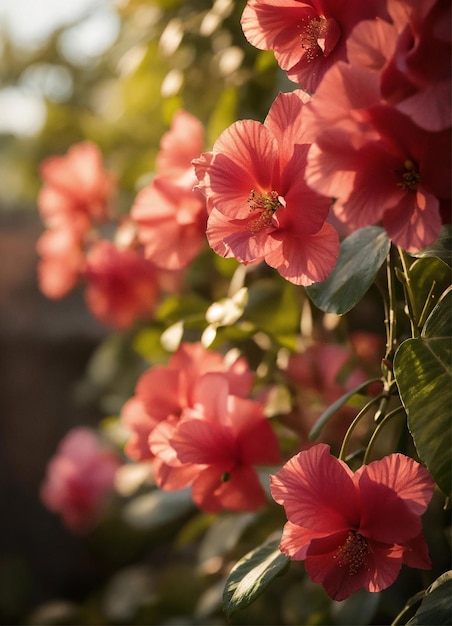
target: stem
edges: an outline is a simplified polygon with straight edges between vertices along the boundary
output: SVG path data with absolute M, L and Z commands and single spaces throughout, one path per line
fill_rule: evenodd
M 408 311 L 408 316 L 410 320 L 411 329 L 413 338 L 419 336 L 418 324 L 417 322 L 418 318 L 416 310 L 416 303 L 411 284 L 409 273 L 407 254 L 404 250 L 398 247 L 398 252 L 403 272 L 403 279 L 406 303 Z
M 352 422 L 347 431 L 344 437 L 338 458 L 341 460 L 344 460 L 346 455 L 346 449 L 352 434 L 357 425 L 364 415 L 368 412 L 371 407 L 379 402 L 386 395 L 386 391 L 373 398 L 361 409 Z
M 363 465 L 367 465 L 371 450 L 378 435 L 383 427 L 391 418 L 405 410 L 403 406 L 400 406 L 395 409 L 385 415 L 385 416 L 376 427 L 369 441 L 364 457 L 363 461 Z
M 392 357 L 396 346 L 397 340 L 396 336 L 397 322 L 395 302 L 396 302 L 394 268 L 392 261 L 391 250 L 386 258 L 387 277 L 388 291 L 387 318 L 385 321 L 387 336 L 386 353 L 385 357 L 392 362 Z

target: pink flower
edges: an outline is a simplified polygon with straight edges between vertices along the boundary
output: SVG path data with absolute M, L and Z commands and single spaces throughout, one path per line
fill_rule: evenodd
M 160 144 L 160 150 L 156 158 L 156 168 L 158 175 L 162 176 L 175 182 L 180 186 L 188 188 L 192 187 L 196 180 L 191 162 L 195 158 L 202 152 L 204 140 L 204 128 L 199 120 L 184 110 L 179 110 L 174 115 L 170 130 L 163 135 Z
M 304 111 L 308 97 L 298 92 L 278 95 L 263 125 L 253 120 L 239 121 L 224 131 L 215 144 L 212 152 L 204 154 L 194 162 L 200 188 L 205 194 L 211 211 L 208 219 L 207 236 L 211 246 L 220 256 L 233 257 L 245 265 L 265 261 L 285 278 L 295 284 L 308 285 L 325 279 L 335 265 L 339 246 L 337 234 L 333 227 L 326 223 L 331 199 L 312 192 L 303 178 L 309 144 L 305 140 Z
M 66 227 L 75 232 L 83 234 L 89 230 L 93 221 L 97 222 L 105 220 L 108 216 L 110 198 L 115 191 L 116 185 L 112 175 L 104 169 L 102 162 L 102 156 L 98 147 L 93 143 L 87 141 L 72 145 L 65 156 L 52 156 L 43 161 L 40 168 L 40 173 L 44 183 L 38 197 L 38 205 L 41 217 L 48 228 Z
M 355 351 L 346 346 L 332 343 L 320 342 L 311 345 L 304 351 L 290 356 L 285 373 L 286 377 L 294 388 L 295 398 L 295 407 L 293 412 L 279 420 L 299 434 L 304 448 L 310 445 L 307 437 L 318 418 L 325 409 L 348 391 L 352 390 L 372 376 L 378 376 L 380 372 L 380 362 L 384 343 L 381 337 L 362 332 L 359 337 L 361 349 L 367 349 L 368 364 L 360 362 Z M 322 430 L 321 435 L 322 441 L 335 446 L 340 446 L 346 431 L 357 412 L 353 407 L 345 406 L 338 410 Z M 363 429 L 355 429 L 354 433 L 360 440 L 363 435 L 368 436 L 368 423 L 363 424 Z M 367 390 L 371 394 L 376 388 L 372 388 Z M 376 389 L 381 390 L 381 385 L 377 384 Z
M 194 390 L 193 408 L 184 410 L 179 421 L 174 424 L 166 424 L 164 434 L 157 427 L 150 437 L 151 450 L 164 461 L 155 465 L 155 476 L 158 487 L 172 491 L 192 484 L 192 496 L 195 503 L 200 509 L 210 512 L 217 512 L 224 509 L 239 511 L 252 511 L 261 508 L 266 502 L 266 496 L 254 467 L 256 465 L 275 464 L 280 462 L 278 441 L 258 402 L 230 395 L 229 383 L 225 375 L 220 373 L 207 373 L 199 380 Z
M 115 453 L 103 447 L 96 432 L 88 428 L 80 427 L 70 431 L 60 443 L 57 452 L 48 464 L 46 477 L 41 488 L 41 498 L 44 504 L 52 511 L 60 514 L 66 526 L 75 532 L 86 532 L 92 529 L 99 521 L 108 499 L 113 490 L 113 482 L 116 471 L 121 463 L 120 459 Z
M 307 113 L 311 132 L 317 136 L 310 149 L 305 179 L 314 190 L 337 198 L 333 212 L 349 227 L 355 229 L 382 222 L 393 242 L 409 251 L 415 251 L 430 244 L 437 238 L 442 222 L 442 215 L 450 212 L 451 176 L 449 131 L 430 132 L 419 127 L 394 108 L 382 103 L 380 95 L 379 74 L 371 69 L 338 63 L 324 78 Z
M 204 133 L 201 122 L 183 110 L 175 114 L 171 129 L 161 138 L 161 148 L 156 160 L 158 174 L 151 184 L 144 188 L 137 196 L 131 211 L 131 215 L 137 226 L 138 238 L 144 246 L 146 257 L 158 266 L 168 270 L 176 270 L 186 267 L 201 250 L 205 243 L 206 209 L 204 200 L 199 192 L 192 189 L 197 181 L 191 162 L 202 150 Z
M 190 186 L 180 186 L 164 176 L 158 177 L 138 194 L 132 208 L 131 215 L 137 226 L 138 237 L 144 248 L 146 257 L 158 266 L 168 270 L 176 270 L 186 267 L 190 262 L 201 250 L 205 243 L 206 213 L 205 202 L 197 190 L 193 190 L 194 181 L 192 172 Z
M 102 156 L 98 147 L 89 141 L 72 145 L 65 156 L 52 156 L 43 161 L 40 168 L 40 173 L 44 183 L 38 197 L 38 208 L 46 229 L 37 242 L 37 251 L 40 257 L 38 268 L 38 280 L 41 291 L 49 298 L 60 298 L 66 295 L 77 283 L 85 268 L 85 252 L 93 224 L 105 221 L 108 217 L 110 199 L 116 188 L 113 176 L 103 168 Z
M 322 584 L 331 598 L 340 602 L 362 587 L 371 592 L 381 591 L 394 583 L 403 564 L 422 569 L 430 569 L 427 545 L 423 536 L 420 516 L 425 512 L 433 494 L 434 483 L 426 469 L 411 459 L 400 454 L 392 454 L 352 472 L 346 464 L 332 456 L 327 445 L 319 444 L 290 459 L 277 474 L 270 477 L 273 498 L 284 507 L 288 520 L 284 528 L 280 546 L 281 551 L 294 560 L 305 560 L 305 570 L 314 582 Z
M 78 236 L 68 228 L 56 228 L 44 231 L 37 243 L 37 251 L 40 257 L 38 265 L 38 281 L 41 292 L 49 298 L 56 299 L 61 298 L 71 291 L 81 277 L 85 267 L 85 256 L 83 247 Z
M 315 91 L 326 71 L 337 61 L 346 59 L 346 43 L 348 35 L 357 23 L 365 19 L 373 19 L 378 16 L 386 18 L 386 2 L 382 0 L 371 0 L 364 2 L 357 0 L 249 0 L 242 16 L 241 24 L 246 37 L 251 44 L 262 50 L 273 50 L 278 64 L 286 71 L 289 78 L 296 82 L 305 90 L 311 93 Z
M 85 276 L 87 284 L 85 296 L 88 306 L 95 317 L 105 324 L 118 329 L 126 329 L 139 319 L 147 319 L 152 316 L 159 292 L 157 269 L 150 263 L 144 259 L 140 252 L 130 249 L 119 249 L 112 243 L 106 240 L 100 240 L 94 244 L 87 255 Z
M 420 126 L 430 131 L 440 131 L 451 126 L 451 61 L 452 49 L 451 24 L 452 24 L 450 3 L 439 0 L 397 0 L 388 4 L 388 9 L 394 22 L 394 30 L 397 34 L 393 47 L 385 48 L 388 58 L 381 77 L 381 90 L 384 98 Z M 368 30 L 361 33 L 365 40 L 368 38 Z M 368 23 L 367 30 L 372 26 Z
M 240 396 L 246 396 L 250 391 L 254 376 L 243 358 L 228 360 L 218 352 L 207 350 L 199 343 L 182 343 L 179 348 L 173 355 L 166 366 L 155 366 L 144 372 L 138 380 L 134 396 L 126 402 L 121 412 L 121 420 L 130 432 L 130 438 L 125 449 L 127 455 L 134 460 L 145 460 L 153 457 L 149 447 L 149 436 L 157 425 L 171 417 L 178 419 L 185 408 L 193 406 L 194 387 L 199 379 L 208 372 L 223 372 L 230 383 L 231 393 Z

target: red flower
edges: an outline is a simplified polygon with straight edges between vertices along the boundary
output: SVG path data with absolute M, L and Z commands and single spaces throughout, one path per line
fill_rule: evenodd
M 111 451 L 103 447 L 96 432 L 88 428 L 80 427 L 70 431 L 60 443 L 57 452 L 48 464 L 46 477 L 41 489 L 41 497 L 44 504 L 51 510 L 60 514 L 65 524 L 75 532 L 85 532 L 91 529 L 98 523 L 108 497 L 112 493 L 115 473 L 121 463 L 120 458 Z
M 49 298 L 58 299 L 63 297 L 72 290 L 79 280 L 85 268 L 85 253 L 79 236 L 68 228 L 57 228 L 44 231 L 37 243 L 37 252 L 41 258 L 38 264 L 38 279 L 39 287 L 43 294 Z
M 130 431 L 131 436 L 126 446 L 126 454 L 135 460 L 144 460 L 153 457 L 149 448 L 149 436 L 156 426 L 170 418 L 179 418 L 184 408 L 193 406 L 193 394 L 196 383 L 207 372 L 223 372 L 230 383 L 231 393 L 240 396 L 245 396 L 249 393 L 254 376 L 243 358 L 227 359 L 218 352 L 207 350 L 199 343 L 182 343 L 177 351 L 173 355 L 166 366 L 154 366 L 142 374 L 138 381 L 134 396 L 126 402 L 121 413 L 121 420 Z
M 71 231 L 84 235 L 90 228 L 93 221 L 103 221 L 108 217 L 109 201 L 116 187 L 114 179 L 110 173 L 103 168 L 102 157 L 99 148 L 94 144 L 88 141 L 72 145 L 65 156 L 52 156 L 43 161 L 40 168 L 40 173 L 44 183 L 38 197 L 38 205 L 41 217 L 48 228 L 68 227 Z
M 328 445 L 319 444 L 290 459 L 277 474 L 271 477 L 271 490 L 275 501 L 284 506 L 288 521 L 284 528 L 280 550 L 294 560 L 305 560 L 306 571 L 314 582 L 322 584 L 333 600 L 342 601 L 362 587 L 373 592 L 385 589 L 395 581 L 403 564 L 422 569 L 430 569 L 427 545 L 422 534 L 421 516 L 427 508 L 433 493 L 434 483 L 426 469 L 411 459 L 400 454 L 392 454 L 358 469 L 354 474 L 345 463 L 330 455 Z
M 222 133 L 210 153 L 206 153 L 194 162 L 200 188 L 205 194 L 211 211 L 208 220 L 207 234 L 210 245 L 220 256 L 233 257 L 246 265 L 264 260 L 285 278 L 296 284 L 308 285 L 325 279 L 335 265 L 339 246 L 337 234 L 333 227 L 325 223 L 329 210 L 330 200 L 311 191 L 305 183 L 304 172 L 309 144 L 305 141 L 304 104 L 308 98 L 299 91 L 279 95 L 272 106 L 264 124 L 249 120 L 237 122 Z
M 144 258 L 139 252 L 131 249 L 119 249 L 112 243 L 106 240 L 100 240 L 94 244 L 87 255 L 85 275 L 87 284 L 85 297 L 91 312 L 103 323 L 118 329 L 124 329 L 132 325 L 136 320 L 149 318 L 153 312 L 159 291 L 158 276 L 156 268 Z
M 65 156 L 53 156 L 44 160 L 40 168 L 40 173 L 44 183 L 38 197 L 38 206 L 41 217 L 47 229 L 37 241 L 37 251 L 40 257 L 38 268 L 38 280 L 41 291 L 49 298 L 60 298 L 66 295 L 77 283 L 85 268 L 85 248 L 93 223 L 105 221 L 108 217 L 110 199 L 116 188 L 113 176 L 103 168 L 102 156 L 98 147 L 89 141 L 72 145 Z
M 451 175 L 449 131 L 431 132 L 421 128 L 394 108 L 382 103 L 380 93 L 379 74 L 371 69 L 338 63 L 324 78 L 309 108 L 307 116 L 311 131 L 316 137 L 308 156 L 306 179 L 310 186 L 317 191 L 335 197 L 334 212 L 347 226 L 355 229 L 382 221 L 391 239 L 398 245 L 409 251 L 416 251 L 432 243 L 438 236 L 442 222 L 442 215 L 450 214 Z
M 172 491 L 192 484 L 192 496 L 195 503 L 202 511 L 215 512 L 224 509 L 239 511 L 252 511 L 261 508 L 266 502 L 266 496 L 253 465 L 274 464 L 280 462 L 278 441 L 258 402 L 229 394 L 229 383 L 225 375 L 220 373 L 208 373 L 200 379 L 194 390 L 193 409 L 185 409 L 177 423 L 165 425 L 166 434 L 156 429 L 150 437 L 151 450 L 165 462 L 155 465 L 155 476 L 158 487 Z
M 145 250 L 146 257 L 161 268 L 169 270 L 183 269 L 200 251 L 205 243 L 206 209 L 204 200 L 199 192 L 192 189 L 197 181 L 191 161 L 202 152 L 203 140 L 203 128 L 200 121 L 184 111 L 178 111 L 174 117 L 171 130 L 164 134 L 160 143 L 161 148 L 156 160 L 158 174 L 151 184 L 144 188 L 137 196 L 131 211 L 131 216 L 137 226 L 137 235 Z
M 348 35 L 357 23 L 365 19 L 372 19 L 378 16 L 386 18 L 386 2 L 382 0 L 308 0 L 248 0 L 241 22 L 244 33 L 249 42 L 257 48 L 265 50 L 273 50 L 277 61 L 281 68 L 286 70 L 288 77 L 310 93 L 314 92 L 327 70 L 337 61 L 346 59 L 346 43 Z

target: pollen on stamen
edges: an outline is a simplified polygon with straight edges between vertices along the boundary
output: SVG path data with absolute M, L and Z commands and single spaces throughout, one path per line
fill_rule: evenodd
M 301 47 L 305 50 L 305 58 L 309 63 L 321 55 L 327 57 L 332 51 L 340 38 L 340 29 L 334 18 L 327 18 L 323 16 L 307 17 L 300 20 L 301 31 L 300 38 Z
M 352 576 L 357 573 L 366 562 L 369 551 L 367 539 L 357 532 L 350 532 L 343 546 L 341 546 L 333 558 L 337 559 L 340 567 L 348 567 L 348 572 L 350 576 Z
M 250 213 L 258 213 L 256 218 L 252 220 L 248 223 L 249 231 L 255 234 L 274 226 L 273 219 L 273 215 L 277 210 L 277 209 L 286 205 L 284 198 L 275 191 L 266 192 L 259 194 L 252 190 L 248 199 Z
M 398 187 L 404 190 L 411 191 L 416 191 L 418 185 L 421 181 L 421 177 L 417 167 L 415 163 L 409 159 L 404 162 L 404 171 L 398 173 L 399 177 L 403 179 L 397 183 Z

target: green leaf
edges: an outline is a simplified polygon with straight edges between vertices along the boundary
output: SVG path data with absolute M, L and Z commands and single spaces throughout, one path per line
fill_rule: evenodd
M 425 324 L 421 337 L 407 340 L 399 346 L 394 359 L 394 372 L 401 399 L 408 416 L 408 425 L 420 458 L 424 462 L 437 484 L 446 495 L 450 495 L 452 491 L 452 457 L 451 453 L 452 443 L 451 428 L 452 404 L 451 400 L 452 378 L 452 290 L 449 290 L 434 309 Z
M 411 255 L 418 258 L 432 257 L 436 257 L 447 263 L 449 267 L 452 267 L 452 225 L 448 224 L 443 226 L 437 240 L 431 245 L 417 252 Z
M 233 567 L 227 580 L 223 595 L 223 608 L 228 617 L 252 603 L 261 594 L 271 581 L 285 570 L 290 560 L 278 548 L 280 539 L 271 538 L 265 543 L 248 553 Z
M 419 608 L 416 613 L 407 623 L 407 625 L 414 626 L 446 625 L 451 624 L 452 616 L 452 571 L 448 571 L 437 579 L 426 591 L 425 596 Z
M 414 261 L 408 271 L 415 302 L 415 307 L 417 319 L 421 318 L 425 321 L 426 318 L 450 284 L 451 274 L 450 268 L 441 260 L 434 257 L 429 258 L 425 257 Z
M 336 266 L 326 280 L 306 288 L 307 293 L 314 304 L 323 311 L 340 315 L 344 314 L 353 308 L 363 297 L 373 282 L 390 249 L 390 242 L 383 228 L 375 226 L 370 226 L 352 233 L 342 242 L 338 259 Z

